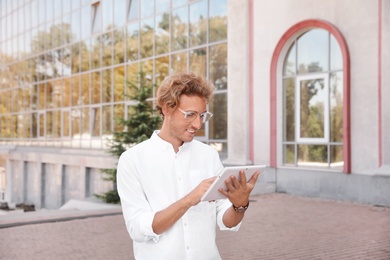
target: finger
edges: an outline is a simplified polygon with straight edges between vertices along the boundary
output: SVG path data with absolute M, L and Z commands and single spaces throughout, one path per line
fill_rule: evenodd
M 239 174 L 240 176 L 240 183 L 241 185 L 245 185 L 247 181 L 246 178 L 246 177 L 245 173 L 242 169 Z
M 231 175 L 230 179 L 225 180 L 225 185 L 226 183 L 227 190 L 231 192 L 235 190 L 235 188 L 230 180 L 231 179 L 236 177 L 232 176 Z M 236 181 L 237 183 L 237 180 Z
M 255 185 L 260 174 L 259 170 L 258 172 L 257 170 L 252 176 L 249 182 L 251 184 Z

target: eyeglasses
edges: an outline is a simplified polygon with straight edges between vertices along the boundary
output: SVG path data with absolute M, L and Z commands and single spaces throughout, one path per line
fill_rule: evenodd
M 185 120 L 188 120 L 186 121 L 191 122 L 195 120 L 199 115 L 200 119 L 201 117 L 202 123 L 206 123 L 213 115 L 212 113 L 207 111 L 199 114 L 198 112 L 194 111 L 183 111 L 182 109 L 178 108 L 178 109 L 184 116 Z

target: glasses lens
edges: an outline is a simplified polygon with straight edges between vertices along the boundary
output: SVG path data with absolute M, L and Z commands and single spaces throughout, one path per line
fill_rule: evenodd
M 213 115 L 213 114 L 209 112 L 206 112 L 200 115 L 202 117 L 203 121 L 203 123 L 205 123 L 210 120 L 210 119 Z

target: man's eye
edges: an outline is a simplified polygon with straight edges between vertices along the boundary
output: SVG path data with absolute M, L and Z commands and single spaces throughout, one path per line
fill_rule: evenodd
M 196 115 L 196 113 L 194 112 L 187 112 L 187 117 L 192 118 L 194 118 Z

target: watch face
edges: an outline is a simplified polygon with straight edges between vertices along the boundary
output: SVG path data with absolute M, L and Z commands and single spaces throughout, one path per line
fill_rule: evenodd
M 246 210 L 246 208 L 244 207 L 243 207 L 236 208 L 236 211 L 239 212 L 245 212 Z

